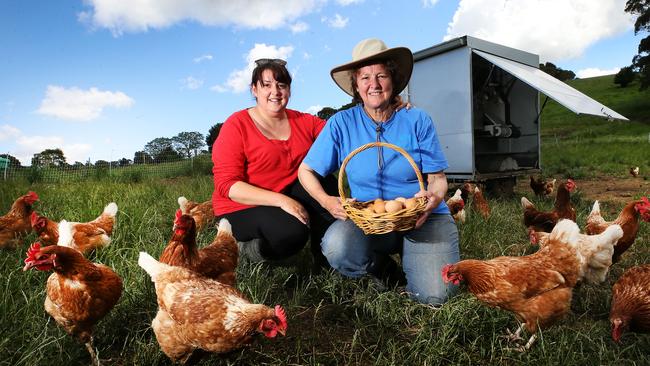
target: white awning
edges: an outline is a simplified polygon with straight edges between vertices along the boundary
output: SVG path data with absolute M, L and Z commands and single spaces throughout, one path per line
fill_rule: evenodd
M 536 89 L 577 114 L 588 114 L 611 119 L 629 120 L 627 118 L 555 78 L 536 68 L 474 49 L 473 52 L 509 73 L 523 82 Z

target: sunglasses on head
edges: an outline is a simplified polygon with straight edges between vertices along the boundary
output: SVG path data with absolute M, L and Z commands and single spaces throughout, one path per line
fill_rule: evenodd
M 255 60 L 256 65 L 258 66 L 262 66 L 268 64 L 276 64 L 282 66 L 284 66 L 288 63 L 284 60 L 280 59 L 263 58 L 261 59 Z

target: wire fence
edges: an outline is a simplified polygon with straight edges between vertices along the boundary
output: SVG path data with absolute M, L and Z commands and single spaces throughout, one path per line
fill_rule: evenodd
M 112 179 L 116 181 L 135 182 L 153 178 L 169 178 L 181 176 L 206 175 L 212 174 L 212 163 L 210 154 L 200 154 L 191 158 L 170 160 L 170 161 L 149 162 L 140 164 L 121 164 L 117 162 L 110 162 L 101 165 L 83 164 L 56 166 L 18 166 L 7 164 L 0 168 L 0 179 L 7 181 L 17 181 L 24 180 L 30 183 L 43 182 L 51 183 Z

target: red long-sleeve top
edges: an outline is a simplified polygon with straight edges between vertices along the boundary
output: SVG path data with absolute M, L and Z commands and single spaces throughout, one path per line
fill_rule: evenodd
M 281 192 L 297 179 L 298 168 L 317 136 L 325 125 L 325 121 L 310 114 L 287 109 L 286 112 L 291 129 L 290 137 L 286 140 L 271 140 L 264 136 L 258 129 L 246 110 L 242 110 L 234 113 L 225 121 L 213 146 L 212 150 L 214 189 L 212 200 L 214 213 L 218 216 L 252 207 L 234 201 L 229 198 L 229 190 L 234 183 L 242 181 L 264 189 L 276 192 Z

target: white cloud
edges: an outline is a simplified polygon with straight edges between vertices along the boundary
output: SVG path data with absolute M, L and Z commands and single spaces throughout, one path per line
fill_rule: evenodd
M 519 0 L 515 1 L 501 0 L 461 0 L 452 20 L 449 24 L 444 40 L 465 35 L 470 35 L 489 41 L 520 49 L 540 55 L 540 61 L 555 61 L 579 57 L 589 46 L 602 39 L 615 36 L 632 28 L 633 22 L 631 16 L 623 11 L 626 0 L 595 1 L 591 0 Z
M 263 0 L 234 1 L 226 0 L 193 0 L 189 2 L 182 0 L 153 1 L 149 0 L 85 0 L 88 9 L 78 14 L 78 20 L 92 25 L 96 27 L 110 29 L 114 35 L 119 35 L 125 32 L 141 32 L 150 29 L 162 29 L 184 21 L 192 21 L 209 26 L 225 26 L 232 25 L 237 27 L 250 28 L 277 29 L 302 16 L 318 10 L 326 1 L 322 0 L 285 0 L 278 4 L 278 2 Z
M 618 73 L 620 70 L 620 68 L 615 68 L 607 70 L 605 70 L 597 68 L 585 68 L 587 69 L 582 69 L 576 72 L 576 77 L 579 78 L 587 78 L 601 76 L 606 75 L 610 75 Z
M 337 3 L 342 6 L 347 6 L 353 4 L 359 4 L 363 2 L 365 0 L 336 0 Z
M 438 0 L 422 0 L 423 7 L 428 8 L 434 7 Z
M 305 111 L 307 113 L 309 113 L 313 115 L 317 115 L 318 112 L 323 109 L 323 106 L 319 105 L 309 106 Z
M 303 56 L 302 56 L 304 60 L 308 60 L 311 59 L 311 54 L 307 52 L 303 52 Z
M 193 59 L 193 62 L 196 63 L 200 63 L 204 61 L 211 61 L 213 58 L 213 56 L 209 54 L 205 54 L 207 55 L 202 55 Z
M 23 165 L 29 165 L 34 154 L 39 153 L 44 150 L 49 149 L 54 149 L 58 148 L 62 150 L 68 163 L 73 163 L 77 161 L 85 162 L 89 157 L 92 145 L 85 143 L 66 143 L 62 137 L 56 136 L 20 136 L 16 142 L 16 150 L 14 156 L 20 160 Z
M 0 141 L 7 140 L 11 138 L 15 138 L 21 135 L 21 131 L 17 128 L 7 124 L 0 126 Z
M 36 112 L 45 115 L 54 117 L 65 120 L 80 121 L 88 121 L 96 118 L 100 116 L 104 108 L 108 107 L 123 108 L 129 107 L 134 104 L 134 100 L 130 97 L 122 92 L 101 91 L 94 87 L 87 90 L 82 90 L 76 87 L 68 89 L 58 86 L 48 85 L 45 98 Z
M 222 85 L 218 85 L 218 84 L 211 87 L 210 86 L 210 90 L 221 93 L 228 91 L 227 87 L 226 87 Z
M 249 90 L 252 72 L 255 66 L 254 61 L 263 58 L 277 58 L 287 60 L 291 55 L 294 49 L 293 46 L 284 46 L 278 47 L 274 45 L 256 44 L 245 57 L 246 62 L 246 66 L 242 69 L 231 72 L 224 86 L 212 86 L 212 90 L 221 91 L 218 89 L 224 87 L 234 92 L 239 93 Z
M 298 22 L 289 26 L 292 33 L 295 33 L 293 34 L 304 32 L 309 29 L 309 25 L 307 23 L 303 22 Z
M 191 76 L 189 76 L 185 78 L 180 80 L 180 81 L 182 85 L 182 89 L 185 89 L 194 90 L 198 89 L 203 85 L 204 81 L 199 79 L 197 79 Z
M 335 14 L 335 16 L 333 19 L 329 19 L 327 24 L 331 27 L 336 28 L 342 28 L 346 27 L 347 23 L 349 22 L 349 18 L 345 18 L 343 17 L 339 14 Z

